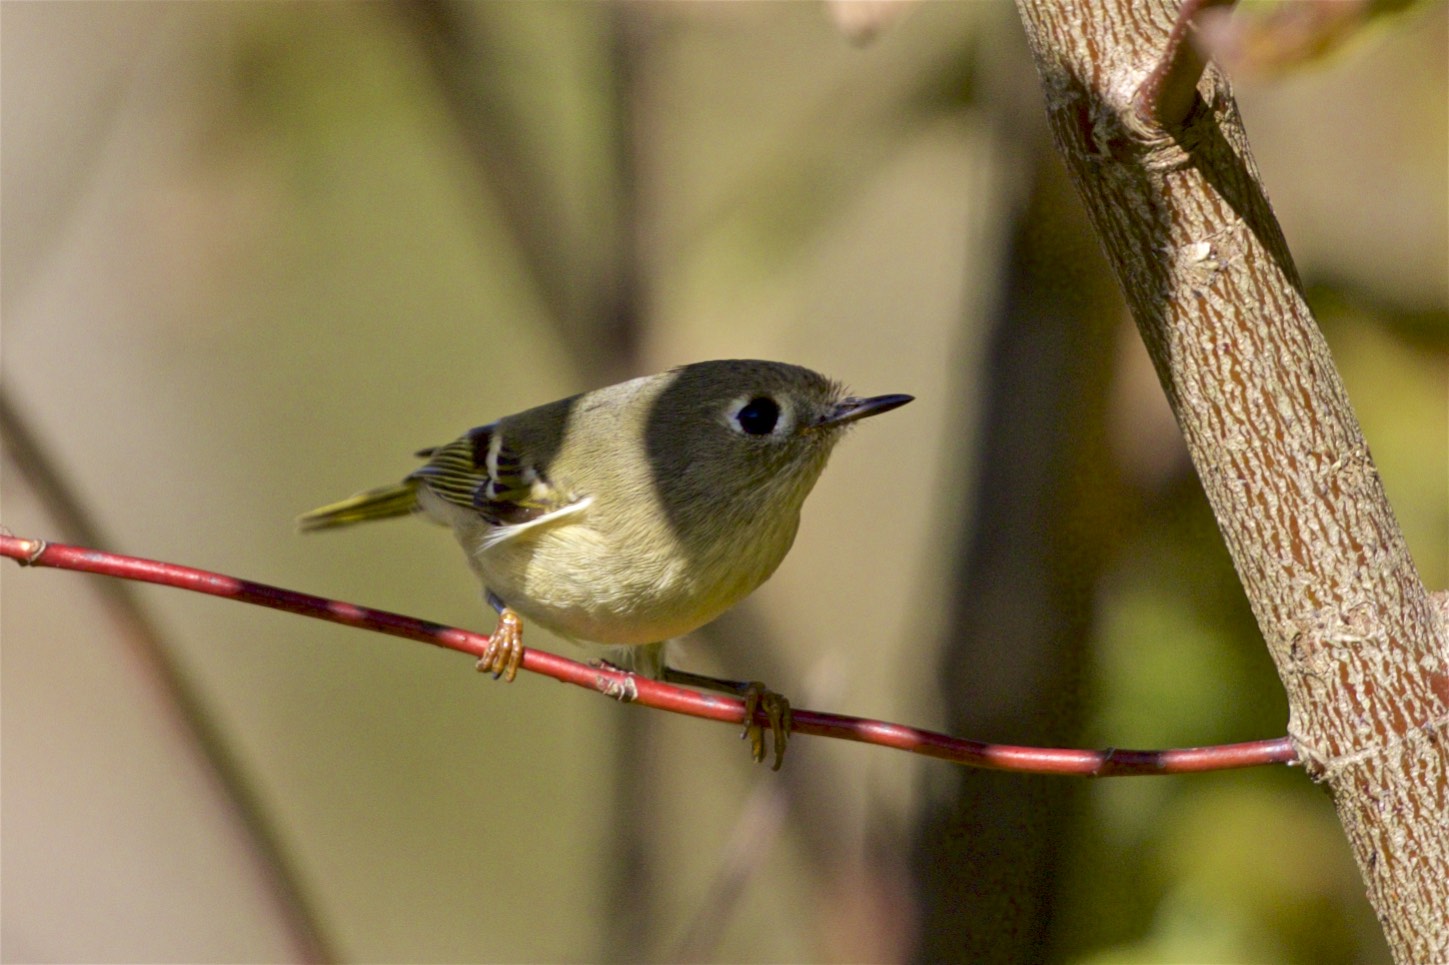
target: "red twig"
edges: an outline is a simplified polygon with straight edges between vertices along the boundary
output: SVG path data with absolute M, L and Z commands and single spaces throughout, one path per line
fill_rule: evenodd
M 889 747 L 976 767 L 1025 773 L 1088 776 L 1115 776 L 1188 773 L 1296 761 L 1296 756 L 1288 738 L 1197 748 L 1161 750 L 1096 750 L 1023 747 L 960 739 L 903 725 L 815 711 L 794 710 L 792 731 Z M 488 637 L 403 615 L 368 608 L 174 564 L 112 554 L 86 548 L 0 535 L 0 554 L 28 565 L 75 570 L 163 585 L 251 603 L 427 643 L 480 657 L 487 647 Z M 528 647 L 520 668 L 644 706 L 737 725 L 744 723 L 743 703 L 735 698 L 698 692 L 612 669 L 588 665 Z M 765 726 L 769 722 L 761 712 L 756 721 Z
M 1185 120 L 1191 108 L 1198 80 L 1206 66 L 1206 59 L 1190 35 L 1200 12 L 1213 7 L 1230 6 L 1237 0 L 1183 0 L 1176 20 L 1158 62 L 1138 89 L 1135 100 L 1136 110 L 1148 123 L 1165 128 L 1174 128 Z

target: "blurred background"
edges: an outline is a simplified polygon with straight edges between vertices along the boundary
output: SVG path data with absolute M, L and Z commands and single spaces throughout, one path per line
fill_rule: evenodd
M 851 435 L 810 499 L 794 553 L 752 600 L 683 644 L 679 666 L 766 681 L 801 706 L 885 718 L 987 740 L 1081 746 L 1179 747 L 1281 735 L 1283 695 L 1147 360 L 1049 141 L 1030 59 L 1009 4 L 5 4 L 0 7 L 0 308 L 5 436 L 0 522 L 18 535 L 80 541 L 488 631 L 493 622 L 448 532 L 406 520 L 300 539 L 295 514 L 411 471 L 410 453 L 513 410 L 691 360 L 755 356 L 808 364 L 868 393 L 911 392 L 918 402 Z M 731 729 L 619 705 L 536 677 L 495 685 L 458 654 L 187 593 L 1 566 L 0 957 L 7 961 L 1379 961 L 1388 957 L 1328 798 L 1290 769 L 1102 782 L 981 774 L 876 748 L 798 737 L 780 775 L 754 765 Z M 1449 587 L 1449 5 L 1431 2 L 1355 27 L 1331 53 L 1243 60 L 1233 76 L 1259 164 L 1426 585 Z M 570 653 L 535 628 L 529 644 Z

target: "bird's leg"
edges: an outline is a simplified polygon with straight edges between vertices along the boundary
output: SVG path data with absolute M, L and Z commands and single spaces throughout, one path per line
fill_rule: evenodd
M 791 711 L 789 701 L 783 695 L 769 689 L 760 681 L 733 681 L 677 670 L 665 665 L 660 678 L 667 682 L 708 689 L 735 695 L 743 699 L 745 706 L 745 728 L 741 736 L 750 738 L 753 760 L 758 763 L 764 761 L 765 751 L 763 727 L 755 722 L 756 711 L 763 710 L 774 736 L 773 744 L 774 760 L 772 770 L 780 770 L 791 729 Z
M 495 680 L 501 676 L 510 684 L 515 678 L 523 655 L 521 618 L 491 591 L 487 591 L 487 601 L 499 614 L 497 626 L 490 637 L 487 649 L 475 666 L 479 672 L 490 672 Z

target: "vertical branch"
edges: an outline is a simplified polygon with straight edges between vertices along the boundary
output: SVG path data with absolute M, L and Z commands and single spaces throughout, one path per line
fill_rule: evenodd
M 631 97 L 635 84 L 629 61 L 643 13 L 624 7 L 607 14 L 600 43 L 608 47 L 611 70 L 602 80 L 612 85 L 613 141 L 603 153 L 615 183 L 608 223 L 595 227 L 603 238 L 582 238 L 569 230 L 568 199 L 561 196 L 549 171 L 561 162 L 543 155 L 526 133 L 532 122 L 503 81 L 514 60 L 504 55 L 510 38 L 485 8 L 459 2 L 414 2 L 388 8 L 400 27 L 417 44 L 433 81 L 437 100 L 447 112 L 475 178 L 492 207 L 476 213 L 479 220 L 498 212 L 532 288 L 542 301 L 562 343 L 580 365 L 604 382 L 634 374 L 642 319 L 637 290 L 640 284 L 635 222 L 636 190 Z
M 965 517 L 966 536 L 953 564 L 958 592 L 949 613 L 939 678 L 949 733 L 1005 734 L 1031 742 L 1072 742 L 1081 735 L 1083 686 L 1097 583 L 1116 525 L 1109 510 L 1116 487 L 1105 437 L 1105 402 L 1121 308 L 1082 214 L 1071 208 L 1071 190 L 1042 135 L 1013 145 L 1033 171 L 1029 199 L 1016 216 L 985 365 L 984 422 L 976 464 L 975 505 Z M 1062 845 L 1080 808 L 1084 788 L 1017 775 L 960 775 L 949 801 L 943 799 L 925 813 L 912 851 L 922 906 L 915 958 L 921 961 L 1030 961 L 1050 957 L 1056 939 Z
M 1302 286 L 1263 190 L 1228 83 L 1209 67 L 1182 123 L 1168 131 L 1141 116 L 1135 95 L 1167 49 L 1178 11 L 1163 0 L 1019 0 L 1056 140 L 1105 248 L 1163 384 L 1289 699 L 1291 733 L 1309 773 L 1329 788 L 1392 950 L 1401 961 L 1449 961 L 1449 729 L 1449 658 L 1443 633 L 1404 543 L 1341 381 L 1302 295 Z
M 438 102 L 444 107 L 480 185 L 496 207 L 534 291 L 540 297 L 566 346 L 577 355 L 590 341 L 568 283 L 572 277 L 553 217 L 554 199 L 528 157 L 521 132 L 526 120 L 501 91 L 495 75 L 499 71 L 498 40 L 489 32 L 486 22 L 460 3 L 413 1 L 388 8 L 401 27 L 414 38 L 431 73 Z
M 415 1 L 394 8 L 400 24 L 416 38 L 431 70 L 440 102 L 447 108 L 479 183 L 498 207 L 522 263 L 556 327 L 557 335 L 580 371 L 589 370 L 591 381 L 607 382 L 638 374 L 646 318 L 646 269 L 641 242 L 638 101 L 642 94 L 638 63 L 647 47 L 650 12 L 627 5 L 610 6 L 599 18 L 598 44 L 607 52 L 599 81 L 607 85 L 606 124 L 611 138 L 599 148 L 613 184 L 605 223 L 591 226 L 598 238 L 581 239 L 569 233 L 565 205 L 541 170 L 556 160 L 532 155 L 523 132 L 529 122 L 500 80 L 510 61 L 501 55 L 508 39 L 491 23 L 490 11 L 469 4 Z M 605 962 L 634 959 L 656 930 L 651 799 L 647 775 L 652 757 L 647 739 L 656 724 L 651 715 L 619 715 L 611 771 L 619 776 L 607 806 L 615 814 L 628 815 L 607 842 L 606 929 L 599 955 Z M 601 251 L 596 263 L 580 254 L 581 247 Z

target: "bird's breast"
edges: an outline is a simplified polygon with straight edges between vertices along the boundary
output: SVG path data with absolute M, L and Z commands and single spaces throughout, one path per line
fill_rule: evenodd
M 750 593 L 774 572 L 793 541 L 798 515 L 769 527 L 750 525 L 726 528 L 717 539 L 683 542 L 667 525 L 609 528 L 591 511 L 579 519 L 527 532 L 480 550 L 476 538 L 469 556 L 486 586 L 525 617 L 570 638 L 604 644 L 631 645 L 654 643 L 682 636 L 707 623 Z

